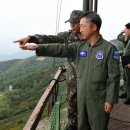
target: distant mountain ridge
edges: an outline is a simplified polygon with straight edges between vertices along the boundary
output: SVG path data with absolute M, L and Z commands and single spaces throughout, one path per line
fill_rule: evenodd
M 8 55 L 10 54 L 5 55 L 7 54 L 0 54 L 0 61 L 4 61 L 16 59 L 22 59 L 30 57 L 35 55 L 35 52 L 31 51 L 22 51 L 12 54 Z

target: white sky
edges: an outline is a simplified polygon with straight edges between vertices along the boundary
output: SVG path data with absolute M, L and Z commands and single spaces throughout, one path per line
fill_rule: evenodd
M 57 1 L 59 0 L 0 0 L 0 53 L 7 54 L 16 52 L 20 51 L 17 44 L 14 44 L 11 42 L 20 38 L 28 35 L 39 34 L 55 34 L 56 26 Z M 129 16 L 130 10 L 130 0 L 99 0 L 98 12 L 100 15 L 102 19 L 103 23 L 101 31 L 101 33 L 105 39 L 110 40 L 116 38 L 116 37 L 120 31 L 124 29 L 124 25 L 128 22 L 130 22 L 130 14 Z M 69 29 L 69 24 L 65 24 L 64 21 L 68 19 L 70 14 L 72 10 L 78 9 L 81 10 L 82 8 L 82 0 L 62 0 L 62 3 L 61 18 L 59 31 L 64 31 Z

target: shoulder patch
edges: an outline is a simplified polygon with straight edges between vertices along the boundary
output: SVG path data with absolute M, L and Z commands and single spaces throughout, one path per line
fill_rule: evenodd
M 114 59 L 119 60 L 120 59 L 120 55 L 118 51 L 114 51 Z

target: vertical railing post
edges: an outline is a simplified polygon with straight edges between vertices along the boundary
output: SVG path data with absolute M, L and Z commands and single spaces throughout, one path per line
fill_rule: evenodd
M 85 12 L 89 11 L 89 0 L 83 0 L 83 11 Z
M 97 12 L 98 8 L 98 0 L 83 0 L 83 11 L 85 12 L 89 11 L 93 11 Z
M 94 9 L 95 12 L 97 12 L 98 8 L 98 0 L 95 0 Z
M 89 11 L 93 11 L 93 0 L 89 0 Z

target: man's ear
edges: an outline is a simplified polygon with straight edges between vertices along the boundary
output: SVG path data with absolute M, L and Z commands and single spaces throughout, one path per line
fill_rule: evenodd
M 93 31 L 96 31 L 97 29 L 97 25 L 95 24 L 93 24 Z

